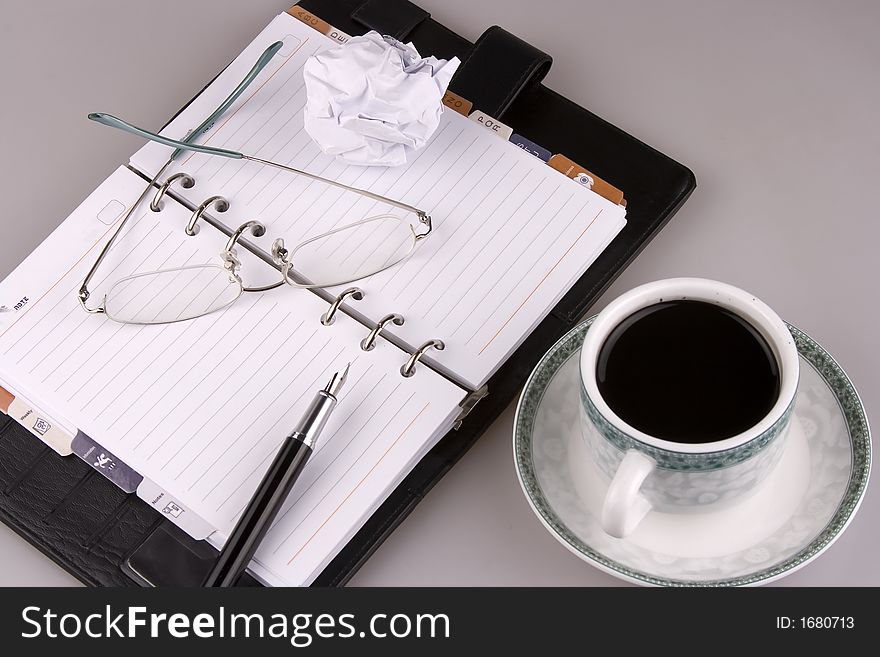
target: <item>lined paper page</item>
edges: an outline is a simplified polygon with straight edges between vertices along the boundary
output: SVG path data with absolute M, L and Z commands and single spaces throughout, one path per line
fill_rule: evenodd
M 302 127 L 306 97 L 301 67 L 310 55 L 335 43 L 287 14 L 277 17 L 220 77 L 166 129 L 165 134 L 180 137 L 214 109 L 272 41 L 284 39 L 283 56 L 269 65 L 250 91 L 201 141 L 273 160 L 399 200 L 429 211 L 435 223 L 431 236 L 419 243 L 410 260 L 358 284 L 367 294 L 357 308 L 374 321 L 392 311 L 405 315 L 406 325 L 388 328 L 413 346 L 429 338 L 444 339 L 447 349 L 430 355 L 474 387 L 481 385 L 540 321 L 625 224 L 624 210 L 572 181 L 534 157 L 455 112 L 445 111 L 435 136 L 406 165 L 393 168 L 344 165 L 321 153 Z M 191 153 L 174 170 L 185 170 L 197 178 L 195 188 L 181 192 L 195 205 L 211 194 L 222 194 L 232 203 L 223 220 L 232 224 L 258 217 L 274 235 L 284 236 L 289 247 L 318 234 L 385 211 L 404 217 L 402 211 L 306 178 L 253 163 Z M 151 174 L 166 160 L 171 149 L 151 142 L 133 157 L 132 164 Z M 373 249 L 382 238 L 366 226 L 352 240 L 352 252 L 328 254 L 328 258 L 354 258 Z
M 91 237 L 109 228 L 98 217 L 105 207 L 123 208 L 145 184 L 131 172 L 120 168 L 0 286 L 0 299 L 31 298 L 22 311 L 4 314 L 0 337 L 0 376 L 18 390 L 48 406 L 221 531 L 227 533 L 246 504 L 280 444 L 330 375 L 351 362 L 349 382 L 315 452 L 259 556 L 263 575 L 273 584 L 308 584 L 448 426 L 465 392 L 423 366 L 409 379 L 398 372 L 407 355 L 383 339 L 370 353 L 358 347 L 366 329 L 344 314 L 326 328 L 318 321 L 328 305 L 311 293 L 286 286 L 263 293 L 246 293 L 228 308 L 195 320 L 163 325 L 127 326 L 83 311 L 74 296 L 102 241 Z M 94 298 L 115 279 L 132 273 L 217 261 L 224 237 L 207 225 L 192 239 L 182 233 L 190 212 L 171 200 L 160 213 L 151 212 L 145 203 L 100 269 Z M 172 283 L 160 290 L 147 290 L 143 300 L 186 293 Z M 246 256 L 241 273 L 266 264 Z

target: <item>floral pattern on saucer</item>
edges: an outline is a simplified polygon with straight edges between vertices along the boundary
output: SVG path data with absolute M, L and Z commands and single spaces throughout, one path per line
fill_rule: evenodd
M 805 490 L 778 528 L 747 545 L 741 545 L 722 555 L 686 556 L 668 550 L 649 548 L 633 540 L 608 538 L 584 502 L 583 478 L 571 472 L 572 453 L 580 445 L 577 357 L 591 319 L 570 330 L 541 360 L 528 381 L 518 406 L 514 430 L 514 456 L 521 484 L 535 512 L 557 539 L 582 558 L 622 578 L 649 585 L 686 586 L 731 586 L 757 584 L 788 574 L 818 555 L 843 531 L 863 497 L 870 470 L 871 451 L 869 429 L 862 404 L 850 380 L 828 352 L 801 331 L 789 325 L 800 355 L 802 375 L 794 412 L 801 431 L 800 439 L 809 469 Z

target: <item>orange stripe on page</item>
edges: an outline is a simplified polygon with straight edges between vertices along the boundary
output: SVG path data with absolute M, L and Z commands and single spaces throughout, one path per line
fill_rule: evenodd
M 8 414 L 10 404 L 14 401 L 15 397 L 13 394 L 2 387 L 0 387 L 0 409 L 3 413 Z
M 27 307 L 0 335 L 0 339 L 23 318 L 28 313 L 34 308 L 69 274 L 80 264 L 85 257 L 95 249 L 117 225 L 115 223 L 105 231 L 82 255 L 49 289 L 34 302 Z M 125 217 L 128 205 L 124 207 L 121 217 Z
M 293 59 L 293 55 L 306 44 L 309 39 L 307 36 L 297 48 L 292 51 L 285 61 L 256 88 L 250 96 L 218 126 L 214 133 L 203 143 L 209 144 L 212 138 L 216 136 L 220 131 L 235 115 L 245 105 L 283 68 L 283 66 Z M 195 152 L 191 152 L 181 163 L 182 166 L 187 163 L 195 154 Z
M 346 502 L 373 472 L 396 444 L 409 430 L 423 413 L 429 408 L 431 402 L 428 402 L 416 415 L 403 431 L 399 435 L 384 452 L 380 458 L 345 497 L 334 510 L 314 532 L 309 538 L 290 559 L 287 563 L 288 566 L 306 547 L 327 524 Z
M 505 322 L 501 326 L 493 336 L 483 347 L 477 355 L 481 355 L 500 334 L 513 318 L 524 306 L 568 254 L 585 234 L 602 213 L 603 209 L 600 209 L 598 213 L 578 237 L 546 273 L 534 288 Z

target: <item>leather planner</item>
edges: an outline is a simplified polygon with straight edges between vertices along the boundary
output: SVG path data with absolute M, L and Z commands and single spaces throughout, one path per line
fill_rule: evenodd
M 491 368 L 464 377 L 450 395 L 468 392 L 450 429 L 417 458 L 414 465 L 346 543 L 309 578 L 315 586 L 342 586 L 395 528 L 516 397 L 540 357 L 587 312 L 593 303 L 674 215 L 697 185 L 692 171 L 542 84 L 552 65 L 552 56 L 498 26 L 489 26 L 474 44 L 447 29 L 414 3 L 404 0 L 303 0 L 286 13 L 340 44 L 371 29 L 415 45 L 420 53 L 446 59 L 457 57 L 462 61 L 443 100 L 447 112 L 457 112 L 534 156 L 559 173 L 592 190 L 613 208 L 625 208 L 625 217 L 611 230 L 588 269 L 569 286 L 534 328 Z M 23 401 L 0 393 L 4 415 L 0 415 L 0 520 L 84 583 L 96 586 L 198 586 L 218 552 L 207 541 L 194 538 L 148 502 L 108 480 L 82 459 L 50 446 L 49 438 L 63 441 L 64 435 L 35 438 L 34 431 L 15 420 Z M 258 580 L 248 575 L 239 580 L 241 586 L 259 586 Z M 474 124 L 457 117 L 468 131 Z M 538 161 L 528 158 L 532 170 Z

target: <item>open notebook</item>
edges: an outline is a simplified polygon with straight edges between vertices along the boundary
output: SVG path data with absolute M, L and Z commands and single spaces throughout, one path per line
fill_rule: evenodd
M 150 143 L 113 174 L 0 285 L 0 381 L 4 387 L 75 437 L 73 448 L 110 479 L 127 486 L 192 535 L 221 545 L 284 437 L 329 373 L 351 361 L 350 381 L 315 453 L 250 568 L 269 585 L 309 584 L 418 461 L 451 427 L 468 395 L 481 387 L 625 224 L 623 210 L 465 117 L 448 110 L 431 142 L 405 166 L 394 168 L 343 166 L 319 152 L 302 129 L 304 93 L 301 69 L 307 56 L 335 42 L 283 13 L 163 132 L 180 138 L 214 109 L 270 43 L 283 39 L 285 46 L 245 94 L 201 140 L 283 162 L 422 207 L 432 215 L 435 229 L 406 262 L 358 283 L 365 298 L 343 307 L 329 327 L 318 321 L 327 308 L 327 294 L 288 287 L 244 295 L 228 308 L 194 320 L 164 325 L 126 326 L 82 311 L 75 296 L 85 274 L 123 214 L 168 156 L 170 148 Z M 226 236 L 208 224 L 192 238 L 182 231 L 194 207 L 215 193 L 229 199 L 229 211 L 211 217 L 228 227 L 258 217 L 267 227 L 267 235 L 296 243 L 346 220 L 377 213 L 372 202 L 304 178 L 250 164 L 198 155 L 184 158 L 166 173 L 186 170 L 196 181 L 195 187 L 167 195 L 160 213 L 140 206 L 98 272 L 93 295 L 130 273 L 216 262 Z M 408 379 L 399 370 L 414 348 L 431 338 L 443 339 L 447 349 L 432 352 Z M 389 326 L 370 352 L 359 343 L 380 318 L 392 311 L 406 317 L 404 326 Z M 244 250 L 242 272 L 273 280 L 279 274 L 254 254 Z M 170 298 L 188 293 L 171 282 L 155 295 Z
M 387 329 L 413 347 L 432 337 L 444 340 L 447 349 L 429 355 L 471 387 L 479 388 L 540 321 L 625 224 L 624 209 L 581 186 L 533 156 L 454 111 L 445 111 L 435 135 L 404 167 L 347 166 L 322 153 L 302 127 L 306 97 L 301 69 L 309 56 L 336 43 L 286 13 L 276 17 L 225 71 L 161 132 L 180 139 L 222 101 L 268 45 L 280 39 L 285 44 L 254 85 L 200 142 L 274 160 L 426 209 L 434 220 L 434 233 L 420 244 L 408 262 L 357 284 L 366 292 L 356 309 L 374 320 L 394 311 L 406 317 L 405 325 Z M 169 169 L 169 173 L 184 171 L 193 176 L 197 185 L 178 194 L 195 207 L 211 195 L 223 195 L 231 204 L 221 221 L 233 227 L 256 217 L 267 226 L 267 236 L 282 236 L 289 245 L 344 223 L 394 209 L 311 180 L 257 164 L 191 153 Z M 131 165 L 151 175 L 169 158 L 170 148 L 151 142 L 133 156 Z

